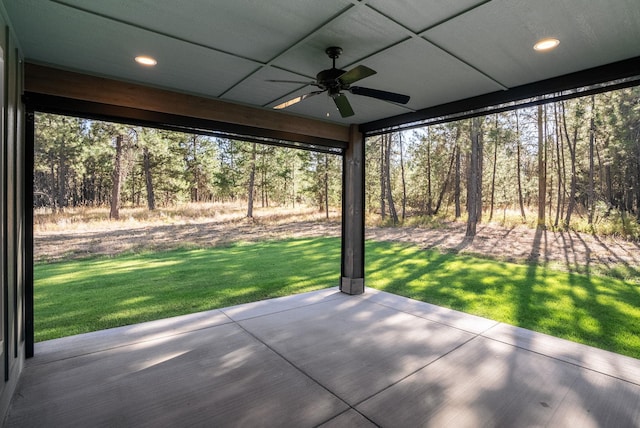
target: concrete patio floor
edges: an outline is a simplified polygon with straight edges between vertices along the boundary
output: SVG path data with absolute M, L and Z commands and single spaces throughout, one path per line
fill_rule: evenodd
M 178 427 L 194 426 L 347 427 L 478 427 L 482 426 L 525 427 L 640 427 L 640 360 L 623 356 L 371 289 L 361 296 L 347 296 L 335 288 L 43 342 L 36 345 L 36 356 L 27 363 L 4 426 L 9 427 Z

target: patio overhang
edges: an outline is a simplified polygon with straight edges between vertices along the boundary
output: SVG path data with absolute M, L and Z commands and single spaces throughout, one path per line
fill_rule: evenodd
M 344 161 L 343 240 L 340 282 L 343 292 L 354 295 L 364 291 L 364 135 L 457 119 L 534 103 L 578 95 L 578 87 L 595 85 L 588 91 L 600 91 L 599 84 L 614 80 L 608 88 L 635 84 L 640 62 L 640 3 L 636 0 L 595 1 L 571 0 L 561 1 L 463 0 L 450 2 L 414 0 L 391 2 L 376 0 L 186 2 L 179 7 L 171 0 L 129 2 L 64 0 L 1 0 L 0 15 L 6 30 L 0 42 L 5 68 L 4 82 L 5 125 L 1 165 L 7 168 L 0 188 L 2 207 L 2 328 L 5 386 L 0 392 L 0 416 L 5 411 L 25 362 L 24 357 L 33 355 L 32 211 L 29 192 L 32 176 L 33 112 L 40 110 L 254 139 L 261 142 L 342 153 Z M 348 94 L 356 115 L 341 118 L 330 97 L 316 96 L 287 108 L 286 112 L 272 110 L 275 105 L 313 91 L 315 74 L 329 66 L 324 50 L 331 45 L 345 48 L 338 67 L 348 69 L 365 64 L 378 72 L 363 82 L 364 86 L 411 95 L 407 106 Z M 606 397 L 631 397 L 630 408 L 637 408 L 637 381 L 606 389 L 613 394 L 571 396 L 574 401 L 604 406 L 601 422 L 617 404 Z M 552 35 L 561 41 L 559 49 L 543 55 L 532 50 L 534 41 Z M 157 69 L 142 68 L 133 62 L 134 55 L 151 54 L 158 58 Z M 536 414 L 547 408 L 546 394 L 533 394 Z M 638 412 L 624 411 L 622 423 L 638 421 Z M 376 318 L 370 310 L 360 315 L 375 329 Z M 592 369 L 584 368 L 574 380 L 592 379 Z M 516 351 L 530 344 L 527 337 L 512 345 Z M 501 403 L 486 401 L 490 413 L 500 409 Z M 344 397 L 353 409 L 365 402 L 351 404 L 351 394 Z M 498 343 L 509 340 L 508 334 L 497 339 Z M 523 375 L 535 377 L 537 373 L 525 370 Z M 21 117 L 26 109 L 26 131 Z M 523 374 L 515 370 L 511 381 Z M 26 105 L 20 103 L 24 88 Z

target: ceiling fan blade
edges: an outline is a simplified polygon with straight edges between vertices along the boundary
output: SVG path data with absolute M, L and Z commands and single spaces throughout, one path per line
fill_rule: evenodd
M 360 65 L 346 72 L 338 77 L 338 81 L 344 84 L 350 84 L 370 76 L 375 74 L 377 72 L 363 65 Z
M 392 102 L 402 104 L 407 104 L 411 97 L 406 95 L 390 92 L 374 89 L 355 86 L 357 87 L 350 87 L 349 91 L 355 94 Z
M 307 98 L 317 95 L 324 92 L 325 91 L 315 91 L 310 93 L 299 96 L 284 102 L 280 104 L 273 107 L 275 109 L 283 109 L 300 102 Z
M 346 96 L 342 94 L 337 95 L 332 97 L 334 102 L 340 113 L 343 118 L 352 116 L 355 114 Z

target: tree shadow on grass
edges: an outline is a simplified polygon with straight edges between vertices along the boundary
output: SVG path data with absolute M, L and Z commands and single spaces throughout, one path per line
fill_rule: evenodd
M 556 336 L 639 358 L 640 350 L 637 337 L 640 337 L 640 295 L 636 287 L 627 282 L 616 279 L 591 275 L 588 269 L 586 275 L 550 269 L 544 257 L 547 240 L 545 231 L 541 230 L 536 233 L 528 264 L 516 264 L 456 254 L 422 250 L 417 247 L 395 243 L 367 243 L 367 285 L 400 295 Z M 565 257 L 570 261 L 570 246 Z
M 626 257 L 622 257 L 617 252 L 612 250 L 607 243 L 598 236 L 594 235 L 594 239 L 606 250 L 608 259 L 600 258 L 600 262 L 604 264 L 608 269 L 607 274 L 621 279 L 631 278 L 640 279 L 640 272 L 636 267 L 640 262 L 640 250 L 637 243 L 635 245 L 635 252 L 633 253 L 627 249 L 624 249 Z M 630 259 L 633 263 L 633 266 L 629 261 Z

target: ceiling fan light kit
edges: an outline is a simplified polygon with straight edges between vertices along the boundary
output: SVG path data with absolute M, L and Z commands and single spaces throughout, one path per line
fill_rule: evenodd
M 326 92 L 333 100 L 338 110 L 343 118 L 349 117 L 355 114 L 347 98 L 342 91 L 347 91 L 353 94 L 363 96 L 369 97 L 393 103 L 404 104 L 408 103 L 410 97 L 406 95 L 369 88 L 354 86 L 350 85 L 369 76 L 373 76 L 377 72 L 363 65 L 360 65 L 348 71 L 336 68 L 336 59 L 342 54 L 342 48 L 333 46 L 326 49 L 325 51 L 328 56 L 333 62 L 332 68 L 320 71 L 316 76 L 316 80 L 312 82 L 301 82 L 281 80 L 269 80 L 272 82 L 295 83 L 317 86 L 320 89 L 284 102 L 275 106 L 274 109 L 283 109 L 302 101 L 307 98 Z

